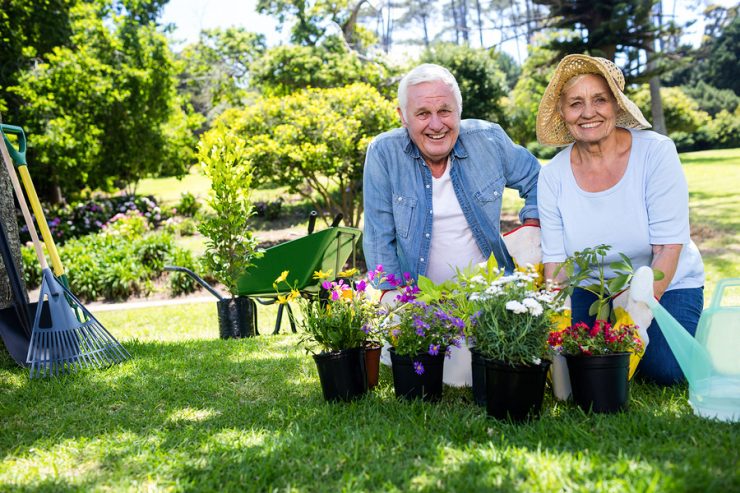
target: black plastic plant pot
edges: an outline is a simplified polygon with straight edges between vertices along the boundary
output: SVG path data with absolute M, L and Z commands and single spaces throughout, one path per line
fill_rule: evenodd
M 477 405 L 484 407 L 486 406 L 486 360 L 475 348 L 471 348 L 472 385 L 472 390 L 474 401 Z
M 223 339 L 253 337 L 258 333 L 257 328 L 257 318 L 256 303 L 251 299 L 247 297 L 236 297 L 217 301 L 217 305 L 219 326 L 219 335 Z
M 630 352 L 587 356 L 581 355 L 566 355 L 573 399 L 576 404 L 586 412 L 590 411 L 598 413 L 614 413 L 627 410 L 629 393 L 629 374 Z
M 486 364 L 486 407 L 488 416 L 501 420 L 510 420 L 514 422 L 521 422 L 538 417 L 541 411 L 547 373 L 551 362 L 544 360 L 538 365 L 513 365 L 500 361 L 487 359 Z
M 328 401 L 351 401 L 367 393 L 368 387 L 365 360 L 365 352 L 363 348 L 353 348 L 339 351 L 319 353 L 313 356 L 317 366 L 320 381 L 324 398 Z
M 434 356 L 424 353 L 413 356 L 397 355 L 394 348 L 390 348 L 394 389 L 397 397 L 411 400 L 420 398 L 425 401 L 435 402 L 441 400 L 443 387 L 443 373 L 445 357 L 445 350 L 440 348 L 439 353 Z

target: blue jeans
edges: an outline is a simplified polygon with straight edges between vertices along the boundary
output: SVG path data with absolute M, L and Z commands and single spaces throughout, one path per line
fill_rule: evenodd
M 654 319 L 647 331 L 650 340 L 643 357 L 638 366 L 636 374 L 639 378 L 661 385 L 670 385 L 685 381 L 685 377 L 666 340 L 656 321 Z M 666 291 L 659 302 L 691 335 L 695 335 L 698 322 L 702 312 L 704 299 L 704 292 L 703 288 L 678 289 Z M 588 316 L 589 307 L 597 299 L 593 294 L 585 290 L 577 288 L 571 297 L 572 323 L 584 322 L 591 326 L 595 320 L 595 316 Z

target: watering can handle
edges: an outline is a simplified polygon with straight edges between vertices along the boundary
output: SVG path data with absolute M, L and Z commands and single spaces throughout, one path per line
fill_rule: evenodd
M 0 131 L 3 135 L 4 140 L 9 154 L 13 162 L 16 166 L 23 165 L 27 165 L 26 156 L 26 139 L 25 134 L 22 128 L 17 126 L 5 124 L 0 124 Z M 11 143 L 5 134 L 10 134 L 18 136 L 18 149 Z
M 720 308 L 725 289 L 734 286 L 740 286 L 740 278 L 735 278 L 733 279 L 725 279 L 720 281 L 717 285 L 713 294 L 712 300 L 710 304 L 710 308 Z

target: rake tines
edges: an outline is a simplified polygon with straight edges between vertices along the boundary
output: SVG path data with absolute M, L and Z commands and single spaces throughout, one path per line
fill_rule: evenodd
M 54 376 L 84 368 L 104 368 L 128 359 L 130 355 L 123 347 L 65 286 L 55 280 L 48 269 L 44 274 L 44 281 L 41 290 L 28 353 L 27 361 L 30 365 L 30 376 L 35 377 Z M 49 327 L 41 327 L 42 311 L 51 318 Z M 81 313 L 82 323 L 75 317 L 75 308 Z M 47 307 L 48 313 L 43 308 Z

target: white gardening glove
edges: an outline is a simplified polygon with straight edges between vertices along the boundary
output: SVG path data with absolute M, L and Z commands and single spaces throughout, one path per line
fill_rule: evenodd
M 613 308 L 616 315 L 617 321 L 623 320 L 624 315 L 618 309 L 624 310 L 631 320 L 638 328 L 638 332 L 646 348 L 650 340 L 647 331 L 653 319 L 653 313 L 646 303 L 635 300 L 629 295 L 630 290 L 628 288 L 615 297 L 612 302 Z
M 653 315 L 651 310 L 646 303 L 633 299 L 629 293 L 630 289 L 626 289 L 615 297 L 612 301 L 613 310 L 616 316 L 616 320 L 615 325 L 620 323 L 627 324 L 632 323 L 638 327 L 638 333 L 643 343 L 642 350 L 631 354 L 630 361 L 629 378 L 632 378 L 649 342 L 649 337 L 647 331 L 653 319 Z
M 504 242 L 510 255 L 518 267 L 524 267 L 528 264 L 535 266 L 542 263 L 541 234 L 541 230 L 539 226 L 531 224 L 527 224 L 519 227 L 503 235 Z

